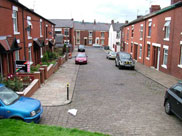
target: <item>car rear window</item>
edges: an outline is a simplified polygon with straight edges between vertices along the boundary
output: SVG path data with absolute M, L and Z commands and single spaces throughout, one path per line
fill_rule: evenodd
M 122 53 L 120 55 L 121 60 L 122 59 L 130 59 L 131 57 L 131 55 L 130 54 Z
M 84 54 L 78 54 L 77 57 L 80 58 L 85 58 L 87 56 Z

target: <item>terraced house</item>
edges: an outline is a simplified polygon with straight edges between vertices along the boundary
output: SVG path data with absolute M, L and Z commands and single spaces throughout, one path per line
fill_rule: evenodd
M 84 20 L 81 22 L 76 22 L 75 20 L 74 24 L 74 28 L 75 42 L 76 45 L 83 44 L 83 45 L 92 46 L 94 44 L 98 44 L 104 46 L 108 45 L 109 29 L 110 25 L 106 23 L 96 23 L 96 20 L 94 20 L 94 23 L 86 22 L 84 22 Z
M 155 69 L 166 73 L 174 76 L 178 78 L 182 78 L 182 26 L 181 28 L 182 20 L 182 15 L 181 17 L 182 9 L 182 0 L 171 0 L 171 5 L 165 8 L 161 9 L 159 5 L 152 5 L 150 9 L 150 14 L 141 17 L 129 23 L 124 25 L 121 29 L 122 29 L 122 46 L 123 50 L 127 52 L 132 54 L 133 58 L 139 62 L 147 66 L 155 68 Z
M 1 76 L 5 76 L 9 73 L 14 73 L 15 71 L 15 61 L 18 60 L 24 60 L 29 61 L 30 64 L 33 65 L 40 63 L 41 59 L 42 56 L 43 58 L 43 53 L 48 50 L 52 51 L 53 50 L 54 40 L 54 30 L 55 24 L 43 17 L 36 13 L 32 10 L 19 3 L 18 0 L 0 0 L 0 19 L 1 17 L 0 26 L 0 72 Z

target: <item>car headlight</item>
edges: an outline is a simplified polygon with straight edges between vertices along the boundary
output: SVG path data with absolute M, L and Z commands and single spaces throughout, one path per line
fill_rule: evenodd
M 36 112 L 34 111 L 33 110 L 30 114 L 32 117 L 36 115 Z
M 120 65 L 123 65 L 125 63 L 121 61 L 120 60 Z

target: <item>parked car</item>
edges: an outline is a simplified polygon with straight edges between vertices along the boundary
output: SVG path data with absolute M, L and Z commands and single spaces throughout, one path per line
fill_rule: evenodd
M 106 56 L 107 59 L 115 59 L 116 57 L 116 52 L 111 51 L 110 50 Z
M 78 53 L 75 59 L 75 64 L 87 64 L 88 60 L 87 58 L 89 57 L 84 53 Z
M 125 68 L 123 67 L 135 69 L 135 62 L 132 58 L 131 54 L 124 52 L 118 52 L 116 55 L 115 62 L 115 66 L 119 68 L 120 69 Z
M 41 105 L 40 101 L 32 98 L 28 98 L 26 97 L 20 96 L 17 94 L 12 90 L 6 87 L 2 84 L 0 84 L 0 118 L 6 118 L 22 120 L 26 122 L 33 122 L 37 123 L 40 121 L 40 117 L 43 112 L 43 109 Z
M 85 52 L 85 46 L 83 45 L 79 45 L 78 48 L 78 52 Z
M 168 89 L 167 90 L 165 95 L 164 102 L 165 111 L 169 116 L 172 112 L 173 113 L 182 120 L 182 83 L 178 83 L 176 84 L 170 88 Z
M 98 48 L 102 48 L 102 46 L 98 44 L 93 44 L 93 47 Z

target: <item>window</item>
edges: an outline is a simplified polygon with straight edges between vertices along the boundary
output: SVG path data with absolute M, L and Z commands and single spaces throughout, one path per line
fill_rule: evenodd
M 119 39 L 120 39 L 120 31 L 118 31 L 117 34 L 116 38 Z
M 27 31 L 28 39 L 32 39 L 31 34 L 31 29 L 33 28 L 32 25 L 31 21 L 31 17 L 27 16 Z
M 92 37 L 93 33 L 93 32 L 90 31 L 89 33 L 89 37 Z
M 148 26 L 148 36 L 151 36 L 151 31 L 152 25 L 152 21 L 149 21 Z
M 19 60 L 19 50 L 18 50 L 16 51 L 15 52 L 15 60 Z
M 77 39 L 76 42 L 76 44 L 80 44 L 80 39 Z
M 104 32 L 101 32 L 101 36 L 103 39 L 104 35 Z
M 170 20 L 166 21 L 164 25 L 165 35 L 165 39 L 168 40 L 169 40 L 170 32 L 170 21 L 168 21 Z
M 140 49 L 139 58 L 143 57 L 142 56 L 142 45 L 140 45 Z
M 64 40 L 64 44 L 69 44 L 69 40 Z
M 101 45 L 104 45 L 104 41 L 105 40 L 101 39 Z
M 29 43 L 28 46 L 28 52 L 30 64 L 32 64 L 32 53 L 31 55 L 32 52 L 31 51 L 32 43 Z
M 134 35 L 134 25 L 132 25 L 131 37 L 135 36 Z
M 140 39 L 143 39 L 143 23 L 140 27 Z
M 43 58 L 43 48 L 41 46 L 40 51 L 40 58 Z
M 42 37 L 42 19 L 40 19 L 40 37 Z
M 80 31 L 76 31 L 76 37 L 79 38 L 80 38 Z
M 133 43 L 131 43 L 131 53 L 133 53 Z
M 18 8 L 14 6 L 13 7 L 13 12 L 12 16 L 13 20 L 13 24 L 14 34 L 19 34 L 18 29 L 18 13 L 17 15 L 18 11 Z
M 46 25 L 45 33 L 46 35 L 46 40 L 48 37 L 48 25 Z
M 150 44 L 147 44 L 147 58 L 150 58 Z
M 55 28 L 55 33 L 58 34 L 62 34 L 62 28 Z
M 92 39 L 89 39 L 89 44 L 92 44 Z
M 129 28 L 127 31 L 127 40 L 129 40 Z
M 64 34 L 65 36 L 69 36 L 69 29 L 67 28 L 64 29 Z
M 164 49 L 163 62 L 163 66 L 166 66 L 167 69 L 168 54 L 168 50 L 169 49 L 165 48 Z

